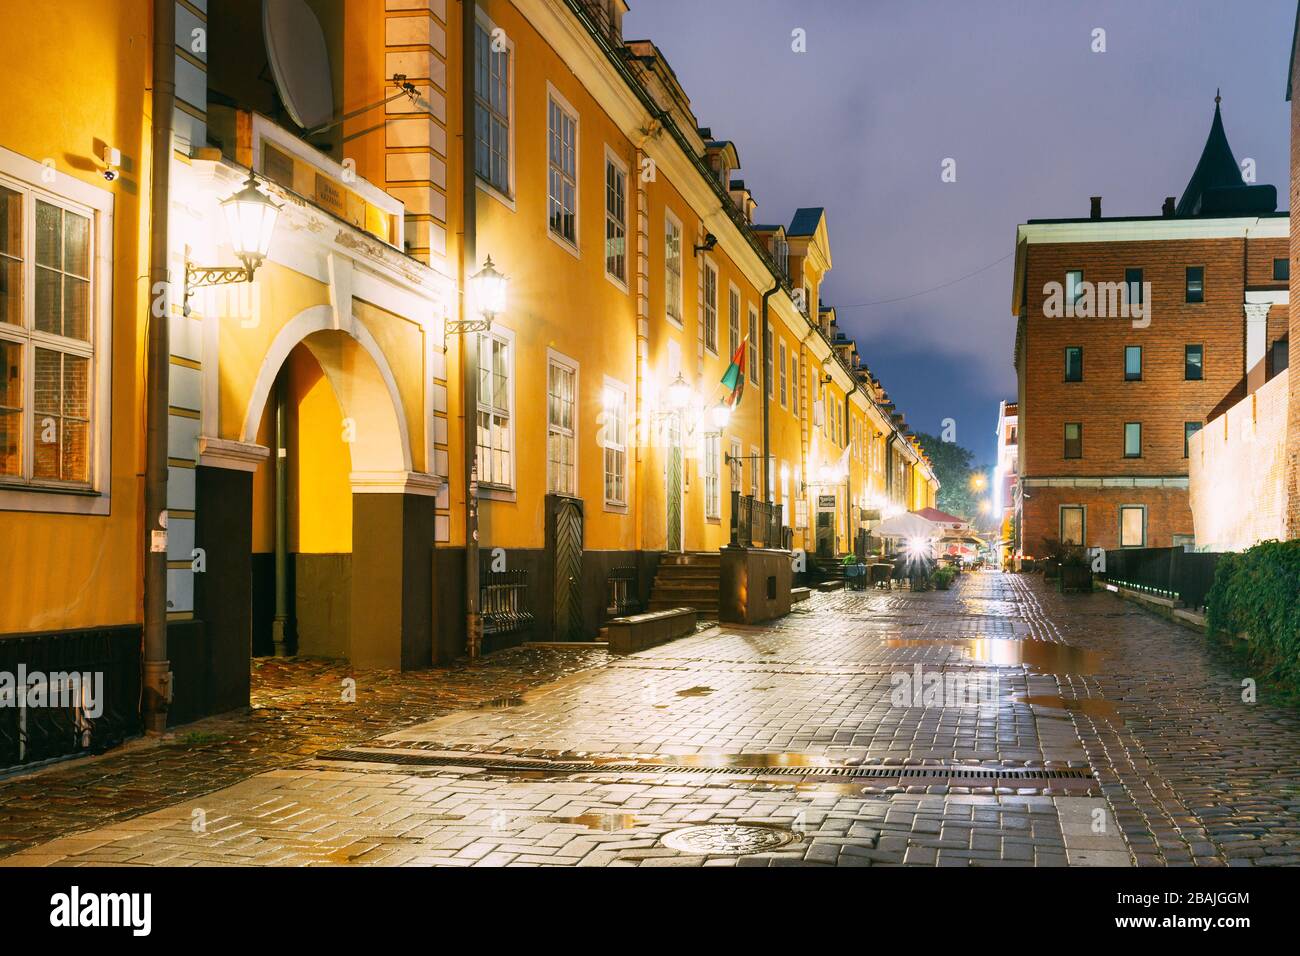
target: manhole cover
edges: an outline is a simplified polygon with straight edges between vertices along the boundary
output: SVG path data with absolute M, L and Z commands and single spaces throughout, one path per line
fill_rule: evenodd
M 790 831 L 770 827 L 747 825 L 700 825 L 674 830 L 662 837 L 662 843 L 666 846 L 684 853 L 700 855 L 744 855 L 774 850 L 796 840 L 796 835 Z

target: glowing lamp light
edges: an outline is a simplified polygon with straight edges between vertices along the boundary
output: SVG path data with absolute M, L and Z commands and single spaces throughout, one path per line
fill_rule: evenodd
M 686 408 L 690 401 L 691 395 L 691 388 L 680 372 L 666 390 L 666 401 L 669 409 L 680 412 Z
M 222 202 L 232 246 L 236 255 L 243 263 L 251 276 L 268 255 L 272 235 L 278 216 L 279 206 L 257 188 L 251 173 L 243 188 Z
M 906 550 L 909 556 L 914 557 L 919 557 L 928 553 L 930 549 L 928 540 L 918 537 L 908 538 L 906 545 Z
M 711 421 L 715 429 L 719 432 L 726 428 L 731 416 L 732 410 L 730 405 L 724 401 L 720 401 L 717 405 L 713 406 L 710 413 Z
M 480 312 L 490 318 L 506 311 L 508 278 L 495 269 L 490 255 L 486 257 L 484 267 L 469 278 L 475 302 Z

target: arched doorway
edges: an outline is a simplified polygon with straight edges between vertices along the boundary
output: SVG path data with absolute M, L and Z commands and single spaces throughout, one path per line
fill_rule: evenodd
M 208 551 L 208 571 L 196 578 L 196 606 L 205 624 L 213 712 L 247 702 L 250 656 L 274 651 L 277 578 L 281 588 L 285 651 L 314 656 L 348 658 L 355 666 L 404 669 L 428 666 L 432 663 L 432 567 L 437 479 L 412 471 L 409 432 L 392 366 L 365 324 L 354 316 L 340 325 L 330 305 L 308 308 L 278 328 L 252 375 L 244 355 L 222 354 L 228 365 L 215 385 L 226 408 L 243 410 L 238 431 L 227 438 L 206 439 L 197 477 L 196 541 Z M 283 518 L 277 518 L 276 466 L 283 448 Z M 277 524 L 285 530 L 281 571 L 276 575 Z
M 321 366 L 306 341 L 294 347 L 281 367 L 259 423 L 256 442 L 272 452 L 253 474 L 252 510 L 252 656 L 287 654 L 333 658 L 350 658 L 352 520 L 350 443 L 356 440 L 356 423 L 345 415 Z

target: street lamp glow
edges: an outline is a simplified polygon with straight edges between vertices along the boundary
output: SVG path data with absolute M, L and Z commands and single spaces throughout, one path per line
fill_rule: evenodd
M 970 481 L 971 488 L 976 491 L 983 491 L 986 485 L 986 480 L 984 474 L 982 472 L 972 474 Z
M 674 411 L 683 411 L 690 402 L 691 394 L 690 386 L 680 372 L 666 390 L 666 400 L 668 408 Z
M 495 269 L 490 255 L 486 257 L 484 267 L 469 278 L 475 302 L 480 312 L 490 318 L 502 313 L 506 310 L 508 278 Z
M 719 433 L 728 426 L 732 411 L 731 406 L 725 401 L 721 401 L 711 409 L 711 416 L 712 424 Z
M 278 216 L 279 206 L 257 188 L 251 173 L 243 188 L 222 202 L 232 246 L 236 255 L 244 264 L 250 277 L 268 254 L 271 239 Z

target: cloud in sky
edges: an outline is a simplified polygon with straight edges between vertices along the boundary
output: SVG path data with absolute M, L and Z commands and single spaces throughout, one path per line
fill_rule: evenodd
M 1284 99 L 1295 1 L 1097 0 L 1084 4 L 1036 0 L 915 0 L 632 0 L 624 35 L 656 41 L 684 85 L 700 124 L 737 143 L 745 182 L 756 194 L 760 222 L 787 222 L 797 206 L 826 206 L 834 261 L 823 295 L 914 426 L 936 433 L 943 418 L 957 419 L 959 440 L 984 460 L 991 458 L 998 399 L 1015 397 L 1010 306 L 1015 227 L 1029 218 L 1087 216 L 1089 196 L 1102 195 L 1104 215 L 1155 215 L 1165 196 L 1182 194 L 1209 131 L 1216 87 L 1222 88 L 1225 129 L 1238 160 L 1254 158 L 1259 182 L 1277 185 L 1281 205 L 1287 203 L 1289 108 Z M 791 30 L 806 30 L 807 53 L 791 52 Z M 956 159 L 957 182 L 940 182 L 943 159 Z M 1091 52 L 1095 28 L 1105 29 L 1106 53 Z M 976 276 L 914 296 L 982 269 Z

